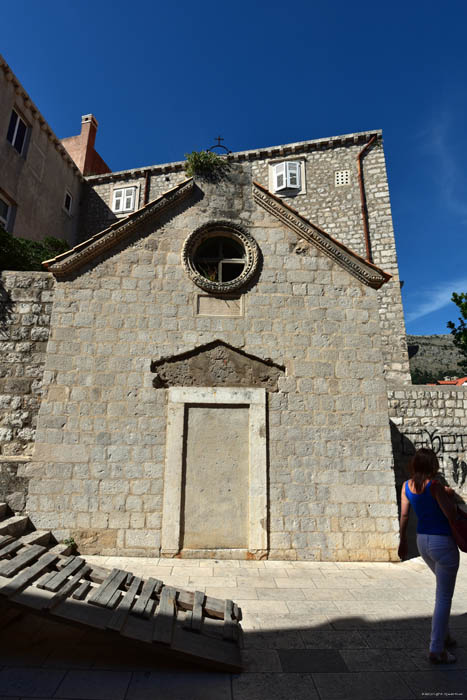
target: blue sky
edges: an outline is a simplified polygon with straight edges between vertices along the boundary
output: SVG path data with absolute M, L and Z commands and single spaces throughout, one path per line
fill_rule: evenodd
M 2 5 L 2 53 L 59 137 L 80 133 L 80 115 L 92 112 L 100 123 L 96 147 L 114 171 L 182 159 L 186 152 L 209 147 L 219 133 L 233 151 L 379 128 L 383 129 L 391 197 L 408 333 L 445 333 L 447 319 L 457 320 L 457 308 L 449 301 L 452 291 L 467 291 L 466 245 L 467 219 L 466 117 L 467 113 L 467 4 L 465 0 L 392 2 L 295 0 L 291 3 L 257 0 L 222 3 L 209 0 L 164 2 L 141 0 L 137 3 L 120 0 L 16 0 Z

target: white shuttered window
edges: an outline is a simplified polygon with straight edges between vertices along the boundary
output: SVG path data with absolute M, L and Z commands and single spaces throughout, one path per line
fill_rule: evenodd
M 134 211 L 135 207 L 135 201 L 136 187 L 130 187 L 128 188 L 123 188 L 114 190 L 113 197 L 113 201 L 112 208 L 115 213 L 124 213 Z
M 274 180 L 275 192 L 283 190 L 299 190 L 301 187 L 301 170 L 299 162 L 291 161 L 285 161 L 274 166 Z

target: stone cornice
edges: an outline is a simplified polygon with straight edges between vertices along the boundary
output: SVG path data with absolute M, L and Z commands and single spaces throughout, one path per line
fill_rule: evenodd
M 312 244 L 362 282 L 368 286 L 378 289 L 392 277 L 373 264 L 367 261 L 350 249 L 332 237 L 323 230 L 309 221 L 282 200 L 271 193 L 259 183 L 253 182 L 253 193 L 255 201 L 263 208 L 302 238 Z
M 95 258 L 99 255 L 113 247 L 132 233 L 142 223 L 160 215 L 168 209 L 180 202 L 194 191 L 194 183 L 192 178 L 181 183 L 141 209 L 116 222 L 106 229 L 68 251 L 52 259 L 43 262 L 42 265 L 49 271 L 59 278 L 75 271 Z
M 16 94 L 20 95 L 24 102 L 24 104 L 31 113 L 32 117 L 37 121 L 40 127 L 45 133 L 47 137 L 61 156 L 74 171 L 82 181 L 83 177 L 81 172 L 45 119 L 37 107 L 32 101 L 28 94 L 19 81 L 3 57 L 0 54 L 0 68 L 3 72 L 7 81 L 12 83 L 15 89 Z

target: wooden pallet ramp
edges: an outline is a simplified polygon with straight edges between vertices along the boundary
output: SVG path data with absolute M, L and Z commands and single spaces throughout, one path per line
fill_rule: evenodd
M 21 516 L 8 516 L 7 510 L 0 510 L 0 572 L 0 604 L 16 607 L 66 622 L 85 626 L 152 646 L 155 651 L 202 664 L 211 668 L 235 672 L 242 670 L 239 650 L 241 611 L 233 601 L 213 598 L 200 591 L 193 592 L 167 585 L 155 578 L 144 579 L 117 568 L 110 571 L 86 563 L 84 558 L 70 554 L 70 546 L 56 543 L 49 531 L 26 531 L 32 527 L 28 518 Z

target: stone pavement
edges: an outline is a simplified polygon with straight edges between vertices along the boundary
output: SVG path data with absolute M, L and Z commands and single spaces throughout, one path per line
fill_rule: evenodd
M 0 630 L 0 700 L 39 698 L 59 700 L 388 700 L 408 700 L 414 698 L 467 698 L 467 556 L 461 553 L 461 567 L 453 603 L 451 632 L 459 642 L 457 665 L 436 668 L 426 661 L 431 614 L 434 598 L 434 577 L 419 558 L 401 564 L 369 563 L 317 563 L 313 562 L 180 560 L 105 557 L 87 557 L 90 561 L 108 567 L 118 566 L 136 574 L 161 578 L 166 583 L 205 591 L 212 596 L 233 598 L 243 609 L 245 671 L 241 675 L 211 672 L 161 659 L 149 649 L 134 648 L 122 639 L 109 646 L 106 635 L 83 631 L 25 615 Z

